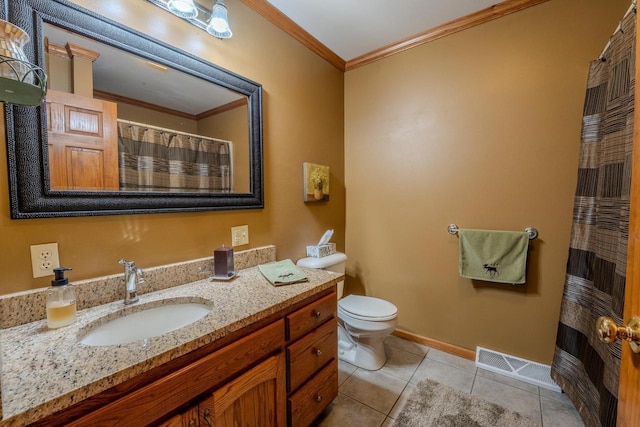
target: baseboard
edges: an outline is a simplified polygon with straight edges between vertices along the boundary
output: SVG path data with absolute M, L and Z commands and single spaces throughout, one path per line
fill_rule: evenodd
M 476 360 L 476 353 L 475 351 L 439 341 L 400 329 L 396 329 L 392 334 L 397 337 L 428 346 L 460 357 L 474 361 Z

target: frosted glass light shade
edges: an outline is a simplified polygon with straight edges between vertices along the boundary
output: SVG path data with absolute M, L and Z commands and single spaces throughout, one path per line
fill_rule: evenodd
M 173 14 L 182 18 L 189 19 L 195 18 L 198 14 L 196 7 L 193 2 L 193 0 L 169 0 L 167 3 L 167 7 Z
M 229 26 L 227 9 L 224 0 L 217 0 L 214 5 L 212 11 L 211 18 L 207 26 L 206 31 L 215 36 L 215 37 L 223 39 L 232 37 L 232 33 Z

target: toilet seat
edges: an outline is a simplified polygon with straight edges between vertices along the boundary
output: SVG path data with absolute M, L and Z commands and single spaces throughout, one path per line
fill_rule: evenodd
M 348 295 L 338 301 L 338 308 L 350 317 L 355 319 L 372 322 L 382 322 L 392 320 L 397 317 L 397 307 L 388 301 L 373 297 L 354 295 Z

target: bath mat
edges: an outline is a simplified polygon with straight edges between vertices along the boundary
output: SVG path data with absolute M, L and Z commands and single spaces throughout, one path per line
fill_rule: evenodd
M 459 391 L 431 380 L 425 380 L 418 383 L 405 404 L 392 427 L 530 427 L 538 427 L 537 423 L 526 417 L 493 403 L 488 402 L 479 398 Z

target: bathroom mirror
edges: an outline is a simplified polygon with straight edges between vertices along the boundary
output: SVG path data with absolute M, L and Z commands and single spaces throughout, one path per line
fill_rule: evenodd
M 41 108 L 5 105 L 11 213 L 12 218 L 22 218 L 263 208 L 262 135 L 262 90 L 260 85 L 247 79 L 64 0 L 6 0 L 8 15 L 2 17 L 23 28 L 32 38 L 24 50 L 30 60 L 49 71 L 50 81 L 46 102 Z M 181 134 L 190 145 L 211 146 L 209 139 L 216 141 L 216 150 L 198 155 L 198 163 L 181 166 L 171 160 L 157 170 L 193 170 L 196 181 L 211 181 L 207 184 L 174 184 L 174 177 L 160 179 L 161 185 L 134 180 L 123 170 L 145 169 L 160 162 L 155 158 L 131 167 L 132 159 L 145 149 L 123 150 L 135 132 L 125 133 L 135 125 L 141 134 L 155 133 L 154 142 L 166 143 L 166 138 Z M 58 144 L 69 135 L 56 135 L 56 129 L 69 130 L 75 122 L 77 133 L 71 136 L 88 145 L 70 148 Z M 110 134 L 111 155 L 107 156 L 90 144 Z M 101 173 L 96 182 L 111 182 L 110 185 L 77 184 L 76 175 L 86 179 L 93 178 L 97 171 Z M 90 77 L 79 81 L 77 76 L 88 67 Z M 126 69 L 130 77 L 113 74 L 114 69 Z M 98 113 L 94 114 L 93 101 L 100 101 Z M 130 76 L 144 74 L 144 78 L 134 81 Z M 201 177 L 210 173 L 219 174 L 206 179 Z M 194 88 L 191 93 L 179 87 Z

